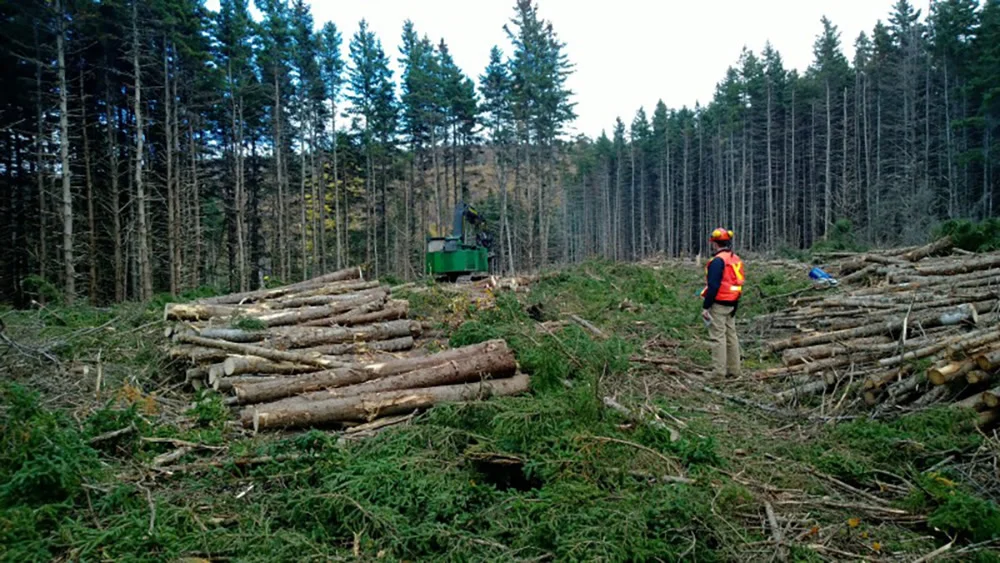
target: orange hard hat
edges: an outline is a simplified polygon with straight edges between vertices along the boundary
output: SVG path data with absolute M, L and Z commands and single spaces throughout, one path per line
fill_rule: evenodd
M 733 231 L 720 227 L 711 232 L 710 241 L 721 241 L 719 242 L 730 241 L 734 236 Z

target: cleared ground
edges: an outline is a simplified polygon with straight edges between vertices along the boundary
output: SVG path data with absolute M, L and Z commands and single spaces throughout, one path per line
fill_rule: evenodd
M 404 291 L 414 314 L 438 324 L 443 337 L 429 348 L 506 338 L 532 379 L 532 395 L 459 406 L 440 406 L 371 436 L 354 438 L 329 430 L 253 436 L 240 428 L 216 395 L 189 395 L 164 355 L 159 303 L 106 310 L 48 307 L 31 312 L 3 312 L 5 342 L 0 345 L 0 369 L 12 375 L 4 386 L 0 428 L 0 556 L 5 560 L 336 560 L 483 560 L 912 561 L 936 552 L 934 560 L 999 561 L 1000 515 L 996 497 L 1000 440 L 972 429 L 970 412 L 946 408 L 913 413 L 897 420 L 869 421 L 862 412 L 772 409 L 769 390 L 750 376 L 752 369 L 770 365 L 759 357 L 754 332 L 744 327 L 748 371 L 743 381 L 713 381 L 703 373 L 709 358 L 698 310 L 701 271 L 694 264 L 622 265 L 594 262 L 544 275 L 517 293 L 419 286 Z M 779 296 L 803 287 L 805 271 L 756 268 L 740 316 L 747 319 L 782 305 Z M 159 456 L 189 447 L 182 457 L 165 463 Z M 607 405 L 612 402 L 631 412 L 630 417 Z

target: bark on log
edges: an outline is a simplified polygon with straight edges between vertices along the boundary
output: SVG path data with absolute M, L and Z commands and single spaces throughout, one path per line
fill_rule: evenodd
M 350 343 L 329 345 L 300 349 L 299 351 L 331 356 L 347 355 L 352 354 L 358 355 L 374 352 L 395 352 L 413 349 L 415 342 L 413 336 L 405 336 L 405 337 L 376 341 L 362 341 Z
M 787 349 L 808 346 L 883 334 L 893 334 L 903 328 L 904 322 L 908 322 L 910 327 L 921 326 L 927 327 L 946 326 L 967 322 L 975 322 L 977 313 L 976 308 L 971 305 L 966 305 L 944 313 L 926 313 L 914 316 L 908 319 L 904 316 L 892 318 L 885 321 L 851 329 L 817 334 L 799 335 L 769 343 L 767 347 L 771 352 L 779 352 Z
M 293 397 L 279 402 L 320 401 L 340 397 L 350 397 L 370 393 L 457 384 L 484 379 L 498 379 L 514 375 L 517 370 L 517 364 L 513 354 L 508 348 L 498 348 L 461 360 L 452 360 L 440 365 L 407 372 L 402 374 L 369 380 L 362 383 L 322 390 Z
M 191 383 L 196 380 L 207 381 L 209 368 L 210 367 L 202 365 L 187 369 L 185 375 L 185 383 Z
M 959 335 L 948 338 L 939 340 L 936 342 L 908 352 L 879 360 L 879 364 L 884 367 L 890 367 L 910 360 L 919 359 L 931 356 L 950 348 L 961 346 L 962 342 L 977 337 L 979 332 Z
M 918 248 L 902 255 L 902 258 L 911 262 L 915 262 L 931 256 L 945 252 L 949 250 L 953 247 L 953 241 L 950 236 L 946 236 L 926 246 Z
M 322 356 L 270 349 L 259 346 L 209 339 L 192 335 L 181 335 L 177 338 L 182 342 L 201 345 L 239 354 L 257 356 L 275 361 L 284 362 L 300 363 L 318 366 L 327 369 L 342 367 L 346 364 L 338 359 Z
M 441 365 L 450 361 L 460 361 L 498 349 L 508 349 L 504 340 L 492 340 L 480 344 L 449 350 L 429 356 L 400 359 L 382 363 L 328 370 L 275 382 L 268 382 L 250 385 L 236 385 L 234 389 L 239 403 L 244 404 L 278 400 L 283 398 L 324 389 L 357 384 L 377 378 L 390 376 Z
M 202 321 L 214 318 L 231 317 L 241 315 L 251 316 L 267 312 L 267 308 L 199 303 L 167 303 L 164 307 L 164 321 Z
M 270 307 L 275 310 L 311 306 L 326 305 L 344 299 L 345 297 L 362 296 L 371 290 L 377 290 L 388 286 L 383 286 L 377 281 L 348 282 L 327 285 L 317 289 L 290 295 L 273 300 L 269 302 Z
M 191 361 L 196 364 L 202 364 L 222 362 L 228 355 L 226 351 L 218 349 L 205 347 L 196 347 L 189 352 L 188 356 Z
M 239 329 L 225 328 L 210 328 L 212 327 L 188 333 L 206 338 L 222 340 L 241 343 L 250 343 L 259 342 L 266 339 L 269 334 L 265 331 L 247 331 Z M 177 332 L 177 336 L 185 332 Z
M 891 346 L 895 345 L 888 337 L 877 336 L 866 338 L 856 339 L 844 342 L 840 342 L 787 350 L 782 354 L 782 361 L 787 366 L 828 358 L 841 354 L 850 354 L 869 351 L 882 351 L 881 346 L 887 345 Z
M 974 393 L 974 394 L 962 400 L 951 403 L 951 406 L 957 408 L 967 408 L 979 411 L 985 408 L 985 404 L 983 401 L 983 393 Z
M 276 344 L 290 348 L 306 348 L 332 344 L 338 344 L 362 341 L 376 341 L 420 335 L 420 323 L 404 319 L 355 327 L 304 327 L 296 326 L 271 328 L 270 333 Z
M 914 401 L 911 405 L 914 408 L 920 408 L 928 406 L 944 400 L 952 393 L 950 387 L 943 385 L 935 387 Z
M 366 341 L 384 340 L 420 335 L 420 324 L 414 321 L 398 320 L 384 323 L 377 323 L 366 326 L 347 328 L 286 326 L 280 327 L 273 327 L 266 331 L 243 331 L 236 329 L 228 329 L 217 333 L 217 339 L 191 333 L 181 333 L 175 336 L 175 341 L 181 342 L 185 338 L 193 336 L 205 338 L 214 342 L 261 342 L 260 336 L 266 337 L 261 347 L 278 349 L 291 348 L 308 348 L 331 344 Z
M 237 376 L 224 376 L 216 378 L 210 385 L 217 391 L 225 393 L 230 392 L 235 384 L 242 383 L 256 383 L 278 379 L 277 376 L 240 375 L 239 375 Z
M 825 374 L 824 376 L 816 378 L 815 380 L 793 388 L 780 392 L 775 395 L 775 404 L 780 405 L 798 397 L 815 395 L 823 392 L 829 386 L 834 384 L 838 378 L 831 374 Z
M 976 259 L 966 259 L 955 261 L 950 261 L 939 264 L 924 266 L 923 267 L 917 266 L 914 270 L 923 275 L 952 275 L 961 274 L 1000 267 L 1000 253 L 996 253 Z
M 304 323 L 337 315 L 373 303 L 379 308 L 384 305 L 387 295 L 384 291 L 373 295 L 356 299 L 334 302 L 328 305 L 313 307 L 306 307 L 295 309 L 285 309 L 270 314 L 256 315 L 252 317 L 269 327 L 300 325 Z
M 224 362 L 224 375 L 231 376 L 250 374 L 296 375 L 315 372 L 323 369 L 313 365 L 282 362 L 275 362 L 256 356 L 230 356 Z
M 362 279 L 361 269 L 352 267 L 311 279 L 277 288 L 232 294 L 204 299 L 200 302 L 210 304 L 233 304 L 272 299 L 300 291 L 312 289 L 336 282 Z
M 264 405 L 243 409 L 241 419 L 245 427 L 252 427 L 256 431 L 272 428 L 302 427 L 334 422 L 355 421 L 367 422 L 379 417 L 403 413 L 444 403 L 477 401 L 496 396 L 516 395 L 529 391 L 529 377 L 521 373 L 511 378 L 487 381 L 471 384 L 432 387 L 414 390 L 405 390 L 363 395 L 356 397 L 330 399 L 323 401 L 303 401 L 295 405 L 285 404 L 273 410 Z
M 970 333 L 970 337 L 957 343 L 949 345 L 946 351 L 948 357 L 954 359 L 959 359 L 964 358 L 966 352 L 986 346 L 991 350 L 997 347 L 1000 342 L 1000 331 L 993 330 L 987 331 L 976 331 Z
M 393 301 L 387 304 L 379 303 L 371 303 L 335 316 L 302 323 L 302 326 L 315 326 L 319 327 L 336 326 L 355 326 L 368 324 L 376 322 L 384 322 L 404 319 L 409 315 L 408 302 Z

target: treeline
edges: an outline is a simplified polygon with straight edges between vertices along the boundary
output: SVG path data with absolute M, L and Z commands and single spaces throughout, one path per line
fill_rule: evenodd
M 150 298 L 157 292 L 177 293 L 207 285 L 241 291 L 267 283 L 295 281 L 350 264 L 365 264 L 373 275 L 421 276 L 426 234 L 449 231 L 456 202 L 472 197 L 466 170 L 471 161 L 501 172 L 492 193 L 516 191 L 534 203 L 530 217 L 493 221 L 508 250 L 528 237 L 534 250 L 519 259 L 518 268 L 548 262 L 549 207 L 560 133 L 574 115 L 565 82 L 570 66 L 551 24 L 540 18 L 530 0 L 518 0 L 505 30 L 511 44 L 509 57 L 497 47 L 483 76 L 468 77 L 454 62 L 446 42 L 420 35 L 412 22 L 405 22 L 398 56 L 402 76 L 392 75 L 390 56 L 364 20 L 349 40 L 330 22 L 317 30 L 305 0 L 254 0 L 261 17 L 255 21 L 248 0 L 222 0 L 218 12 L 209 11 L 202 0 L 59 0 L 0 4 L 2 90 L 0 94 L 0 179 L 3 183 L 0 299 L 21 305 L 37 295 L 84 297 L 95 303 Z M 337 128 L 337 116 L 348 117 L 349 127 Z
M 994 146 L 1000 117 L 1000 1 L 934 0 L 926 19 L 906 0 L 898 0 L 887 21 L 856 37 L 853 61 L 846 59 L 837 27 L 825 18 L 814 46 L 814 61 L 803 74 L 785 69 L 780 54 L 767 44 L 759 55 L 744 49 L 737 65 L 729 69 L 708 106 L 671 110 L 659 102 L 649 116 L 641 107 L 629 124 L 617 120 L 609 136 L 578 140 L 567 149 L 575 165 L 568 189 L 566 259 L 598 254 L 617 259 L 634 259 L 655 252 L 676 253 L 706 252 L 706 233 L 717 225 L 735 228 L 739 247 L 757 249 L 806 248 L 835 234 L 850 232 L 859 243 L 887 245 L 921 242 L 941 220 L 960 218 L 980 219 L 997 215 L 997 169 L 1000 153 Z
M 658 103 L 650 115 L 641 108 L 629 125 L 619 120 L 607 137 L 566 139 L 565 131 L 576 115 L 566 80 L 573 67 L 554 29 L 529 0 L 518 0 L 504 29 L 510 45 L 493 49 L 488 66 L 473 77 L 456 66 L 445 40 L 422 36 L 411 21 L 403 26 L 398 52 L 389 53 L 363 20 L 349 38 L 329 22 L 318 29 L 304 0 L 253 0 L 260 20 L 253 19 L 248 0 L 223 0 L 215 13 L 200 0 L 57 0 L 0 4 L 0 79 L 0 179 L 5 187 L 0 202 L 0 300 L 22 305 L 42 294 L 105 303 L 211 286 L 241 292 L 268 283 L 295 281 L 350 264 L 365 264 L 374 275 L 412 279 L 422 274 L 425 236 L 449 231 L 454 204 L 467 200 L 485 213 L 494 237 L 498 268 L 508 273 L 594 256 L 633 260 L 657 252 L 675 255 L 705 251 L 705 233 L 719 224 L 735 228 L 741 249 L 807 248 L 849 222 L 861 240 L 875 245 L 916 241 L 941 219 L 995 214 L 996 150 L 991 149 L 1000 111 L 1000 0 L 937 0 L 925 19 L 906 0 L 899 1 L 886 23 L 857 38 L 854 61 L 846 60 L 836 26 L 824 19 L 813 65 L 802 74 L 784 69 L 780 55 L 768 46 L 760 55 L 744 51 L 707 106 L 672 110 Z

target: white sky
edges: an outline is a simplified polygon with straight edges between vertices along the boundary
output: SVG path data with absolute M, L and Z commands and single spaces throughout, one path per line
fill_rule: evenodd
M 821 28 L 820 18 L 825 14 L 841 30 L 841 40 L 849 60 L 853 57 L 853 42 L 862 30 L 870 34 L 878 18 L 887 21 L 894 0 L 612 0 L 537 0 L 540 17 L 552 22 L 576 68 L 567 85 L 574 91 L 578 117 L 571 131 L 596 137 L 604 128 L 610 133 L 616 115 L 628 125 L 640 105 L 650 114 L 659 98 L 672 108 L 708 103 L 728 67 L 735 64 L 744 45 L 759 54 L 768 39 L 782 55 L 786 68 L 804 70 L 812 61 L 812 45 Z M 311 0 L 316 27 L 332 20 L 344 36 L 344 50 L 364 17 L 395 64 L 404 19 L 412 19 L 419 34 L 428 34 L 435 43 L 443 36 L 457 64 L 477 82 L 488 61 L 490 48 L 496 43 L 509 55 L 510 48 L 502 28 L 513 14 L 514 0 Z M 911 0 L 925 18 L 930 0 Z M 214 9 L 218 2 L 209 0 L 209 6 Z

